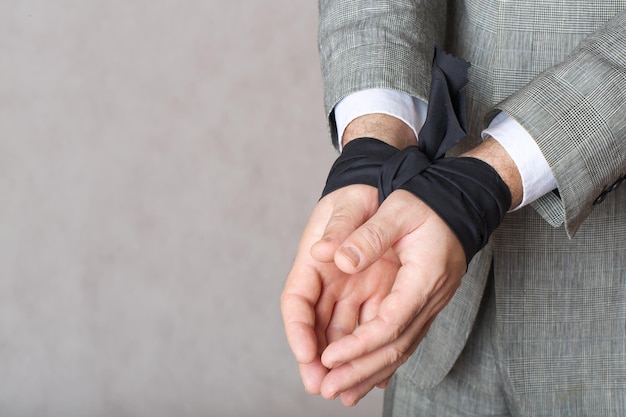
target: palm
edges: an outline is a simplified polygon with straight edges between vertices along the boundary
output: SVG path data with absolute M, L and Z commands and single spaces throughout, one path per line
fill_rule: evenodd
M 340 270 L 334 262 L 324 263 L 313 260 L 311 265 L 317 269 L 320 288 L 320 295 L 316 305 L 316 331 L 321 351 L 329 344 L 343 336 L 352 333 L 358 324 L 363 324 L 375 317 L 380 304 L 389 293 L 393 285 L 401 263 L 393 250 L 389 250 L 386 254 L 364 271 L 354 274 L 348 274 Z

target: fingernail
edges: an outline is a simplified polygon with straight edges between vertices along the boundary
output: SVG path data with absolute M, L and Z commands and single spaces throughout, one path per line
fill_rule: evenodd
M 343 247 L 341 250 L 344 255 L 351 261 L 354 267 L 358 266 L 360 262 L 360 254 L 352 247 L 347 246 L 349 247 Z

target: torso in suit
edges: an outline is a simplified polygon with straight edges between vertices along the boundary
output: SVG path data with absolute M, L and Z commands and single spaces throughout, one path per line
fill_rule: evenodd
M 548 409 L 594 409 L 597 405 L 620 402 L 626 414 L 626 187 L 618 187 L 626 176 L 626 1 L 570 0 L 516 1 L 497 0 L 433 1 L 320 0 L 320 43 L 326 107 L 335 141 L 332 109 L 341 98 L 357 90 L 378 87 L 395 89 L 426 100 L 428 93 L 433 44 L 444 45 L 446 50 L 471 62 L 468 90 L 469 137 L 457 151 L 476 145 L 481 130 L 498 111 L 506 111 L 530 133 L 549 163 L 559 187 L 530 206 L 508 214 L 486 248 L 474 258 L 460 289 L 432 326 L 427 337 L 400 371 L 420 388 L 436 385 L 452 367 L 472 328 L 490 268 L 493 264 L 496 299 L 497 340 L 502 348 L 506 369 L 516 394 L 522 399 L 529 414 L 541 415 Z

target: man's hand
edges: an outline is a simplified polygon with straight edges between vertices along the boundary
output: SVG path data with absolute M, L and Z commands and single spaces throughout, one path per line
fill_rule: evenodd
M 378 192 L 375 188 L 364 185 L 354 185 L 339 189 L 321 199 L 312 214 L 301 239 L 297 255 L 285 285 L 281 299 L 281 307 L 288 341 L 300 366 L 300 372 L 305 387 L 310 393 L 319 394 L 324 376 L 329 372 L 321 363 L 321 355 L 328 344 L 352 332 L 359 323 L 364 323 L 376 317 L 378 307 L 393 285 L 400 263 L 391 250 L 373 267 L 356 274 L 350 274 L 340 269 L 338 265 L 350 265 L 356 255 L 347 247 L 339 247 L 349 235 L 374 215 L 378 208 Z M 347 126 L 342 139 L 343 144 L 362 136 L 376 137 L 398 148 L 414 144 L 417 140 L 412 130 L 402 120 L 383 114 L 370 114 L 355 119 Z
M 339 269 L 334 261 L 335 256 L 339 259 L 346 256 L 335 250 L 343 240 L 374 214 L 378 208 L 378 194 L 375 188 L 364 185 L 354 185 L 337 190 L 323 198 L 315 208 L 304 231 L 292 269 L 288 276 L 281 299 L 281 306 L 288 341 L 299 365 L 302 379 L 308 392 L 319 395 L 322 380 L 329 370 L 321 364 L 321 354 L 328 344 L 353 331 L 358 323 L 370 320 L 375 316 L 379 305 L 393 284 L 399 265 L 391 252 L 375 266 L 361 273 L 348 274 Z
M 458 287 L 466 269 L 465 255 L 459 241 L 449 228 L 431 209 L 410 193 L 400 190 L 391 193 L 373 217 L 343 241 L 339 252 L 347 249 L 359 254 L 360 263 L 354 264 L 336 256 L 335 262 L 342 271 L 351 274 L 363 273 L 379 263 L 382 255 L 391 252 L 399 262 L 397 273 L 390 291 L 379 305 L 375 316 L 369 320 L 359 322 L 359 327 L 339 340 L 332 341 L 322 354 L 321 363 L 330 371 L 322 381 L 321 392 L 325 398 L 335 398 L 338 394 L 346 405 L 353 405 L 376 386 L 385 386 L 388 380 L 415 350 L 438 313 L 445 307 Z
M 294 266 L 288 277 L 282 297 L 282 308 L 288 340 L 300 365 L 301 376 L 308 391 L 330 399 L 340 396 L 344 404 L 353 405 L 377 385 L 384 386 L 393 373 L 414 351 L 437 314 L 447 303 L 460 283 L 466 267 L 463 249 L 457 239 L 447 226 L 431 209 L 410 193 L 400 190 L 393 192 L 378 209 L 376 189 L 366 186 L 349 186 L 331 193 L 318 204 L 305 231 Z M 366 193 L 369 204 L 362 201 Z

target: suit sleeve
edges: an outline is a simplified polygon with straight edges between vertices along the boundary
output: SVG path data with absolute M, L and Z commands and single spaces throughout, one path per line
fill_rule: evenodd
M 534 138 L 552 170 L 558 185 L 558 193 L 550 193 L 533 204 L 539 213 L 553 225 L 565 223 L 568 234 L 573 236 L 584 220 L 605 197 L 619 187 L 626 177 L 626 12 L 624 10 L 588 37 L 561 63 L 543 72 L 522 89 L 499 104 L 496 109 L 505 111 L 519 122 Z
M 320 59 L 324 84 L 324 103 L 329 122 L 333 144 L 337 147 L 337 134 L 333 111 L 336 104 L 344 97 L 356 91 L 371 88 L 385 88 L 400 91 L 425 100 L 428 95 L 434 44 L 444 45 L 445 29 L 446 3 L 441 1 L 375 0 L 319 0 L 320 21 L 319 34 Z

